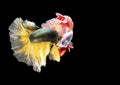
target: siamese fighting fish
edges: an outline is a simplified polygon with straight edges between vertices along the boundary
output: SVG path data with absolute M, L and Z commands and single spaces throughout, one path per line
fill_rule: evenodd
M 61 55 L 62 57 L 68 49 L 69 53 L 71 48 L 72 50 L 73 46 L 73 45 L 71 41 L 73 37 L 73 28 L 74 24 L 70 16 L 59 14 L 61 13 L 56 13 L 56 17 L 54 18 L 52 18 L 41 24 L 41 26 L 37 26 L 34 22 L 26 20 L 24 20 L 20 17 L 21 18 L 16 18 L 9 27 L 9 33 L 11 45 L 11 49 L 12 49 L 14 53 L 13 54 L 19 62 L 21 62 L 25 63 L 29 66 L 33 66 L 33 70 L 37 72 L 41 72 L 41 68 L 42 66 L 46 66 L 46 61 L 47 57 L 51 60 L 53 60 L 59 62 L 60 62 Z

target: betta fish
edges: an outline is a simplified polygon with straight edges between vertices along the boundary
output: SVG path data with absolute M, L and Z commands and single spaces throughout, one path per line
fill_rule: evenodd
M 74 25 L 72 20 L 69 16 L 60 14 L 61 13 L 56 13 L 56 18 L 53 18 L 46 21 L 46 22 L 41 24 L 41 27 L 39 27 L 33 22 L 26 20 L 22 20 L 22 18 L 16 18 L 13 22 L 9 27 L 9 32 L 11 45 L 11 49 L 15 52 L 13 54 L 19 62 L 23 62 L 27 64 L 29 66 L 33 66 L 33 70 L 37 72 L 40 72 L 42 66 L 46 66 L 46 62 L 47 56 L 48 56 L 50 60 L 54 60 L 55 61 L 60 62 L 60 57 L 64 55 L 67 50 L 70 51 L 71 48 L 73 48 L 73 45 L 71 41 L 73 37 L 73 27 Z

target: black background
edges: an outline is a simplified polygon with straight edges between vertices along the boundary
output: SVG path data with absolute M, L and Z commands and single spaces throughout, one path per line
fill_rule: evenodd
M 44 81 L 51 84 L 56 82 L 54 81 L 61 82 L 74 82 L 72 83 L 80 82 L 78 83 L 84 82 L 84 83 L 97 81 L 101 73 L 98 68 L 100 66 L 95 62 L 99 62 L 98 58 L 101 54 L 97 54 L 97 47 L 96 43 L 99 42 L 96 40 L 97 36 L 96 38 L 93 33 L 97 34 L 96 31 L 98 31 L 93 29 L 96 25 L 95 19 L 97 19 L 93 17 L 99 17 L 95 15 L 97 14 L 97 11 L 95 11 L 100 9 L 92 9 L 96 7 L 92 2 L 68 1 L 64 1 L 60 0 L 58 1 L 52 0 L 50 1 L 42 1 L 38 2 L 32 1 L 27 3 L 20 1 L 16 1 L 15 3 L 7 5 L 4 2 L 2 8 L 1 6 L 0 23 L 0 37 L 1 53 L 0 58 L 1 56 L 0 62 L 1 67 L 0 68 L 3 81 L 4 80 L 10 80 L 10 82 L 19 81 L 24 82 L 22 81 L 33 82 L 37 82 L 40 84 Z M 61 56 L 61 61 L 60 63 L 47 59 L 47 63 L 46 67 L 42 67 L 42 69 L 40 73 L 34 72 L 31 66 L 27 66 L 26 64 L 18 62 L 16 58 L 13 56 L 13 52 L 11 49 L 11 45 L 9 39 L 9 33 L 8 28 L 15 18 L 20 17 L 25 20 L 26 19 L 34 22 L 39 26 L 44 22 L 49 19 L 56 17 L 55 14 L 56 12 L 60 13 L 64 15 L 67 15 L 71 17 L 74 23 L 74 27 L 73 32 L 74 30 L 74 35 L 72 40 L 74 48 L 75 49 L 72 49 L 70 53 L 68 51 L 62 58 Z M 93 40 L 93 36 L 94 36 L 94 39 Z

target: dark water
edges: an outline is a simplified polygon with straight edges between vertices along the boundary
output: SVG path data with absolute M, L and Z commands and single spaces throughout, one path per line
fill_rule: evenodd
M 58 0 L 58 1 L 51 0 L 51 1 L 42 1 L 36 4 L 32 3 L 31 4 L 27 3 L 27 4 L 23 2 L 24 3 L 17 2 L 13 6 L 12 4 L 8 5 L 5 9 L 5 4 L 4 6 L 0 8 L 1 9 L 0 18 L 0 43 L 1 53 L 0 57 L 1 72 L 5 80 L 10 80 L 11 82 L 18 81 L 24 82 L 22 81 L 32 82 L 30 81 L 36 82 L 36 81 L 40 84 L 44 81 L 50 84 L 54 83 L 55 81 L 60 82 L 74 82 L 74 83 L 78 82 L 80 83 L 84 81 L 86 82 L 91 80 L 94 81 L 99 75 L 98 68 L 97 70 L 98 65 L 96 65 L 97 59 L 95 59 L 95 55 L 97 58 L 100 54 L 96 54 L 96 49 L 95 51 L 94 47 L 95 40 L 91 37 L 93 37 L 93 26 L 91 26 L 92 22 L 93 22 L 92 18 L 94 13 L 92 9 L 93 8 L 89 3 L 69 1 Z M 54 61 L 50 61 L 48 58 L 46 67 L 42 67 L 42 69 L 41 73 L 34 72 L 31 66 L 27 66 L 26 64 L 18 62 L 14 56 L 13 57 L 13 52 L 11 49 L 11 45 L 9 39 L 9 33 L 8 28 L 15 18 L 20 17 L 25 20 L 26 19 L 27 19 L 34 22 L 39 26 L 45 21 L 54 17 L 56 12 L 66 15 L 68 15 L 73 19 L 74 25 L 74 30 L 73 28 L 74 33 L 72 41 L 74 47 L 69 54 L 68 50 L 65 55 L 61 57 L 61 61 L 62 62 L 58 63 Z

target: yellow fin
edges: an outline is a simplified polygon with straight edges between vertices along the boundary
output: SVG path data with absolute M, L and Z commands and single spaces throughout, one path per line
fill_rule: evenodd
M 11 24 L 9 28 L 10 32 L 10 39 L 13 52 L 14 50 L 14 55 L 17 59 L 18 61 L 26 63 L 28 65 L 29 65 L 33 66 L 33 69 L 38 72 L 42 71 L 41 70 L 41 66 L 45 66 L 46 64 L 46 58 L 50 51 L 51 43 L 52 42 L 44 42 L 34 43 L 30 42 L 29 37 L 29 36 L 33 31 L 34 30 L 27 31 L 30 30 L 26 28 L 28 27 L 27 22 L 26 24 L 25 22 L 23 26 L 23 21 L 21 18 L 16 18 L 12 24 Z
M 52 54 L 53 59 L 57 61 L 58 62 L 60 62 L 60 53 L 59 55 L 58 47 L 54 44 L 52 48 L 51 49 L 50 53 Z

